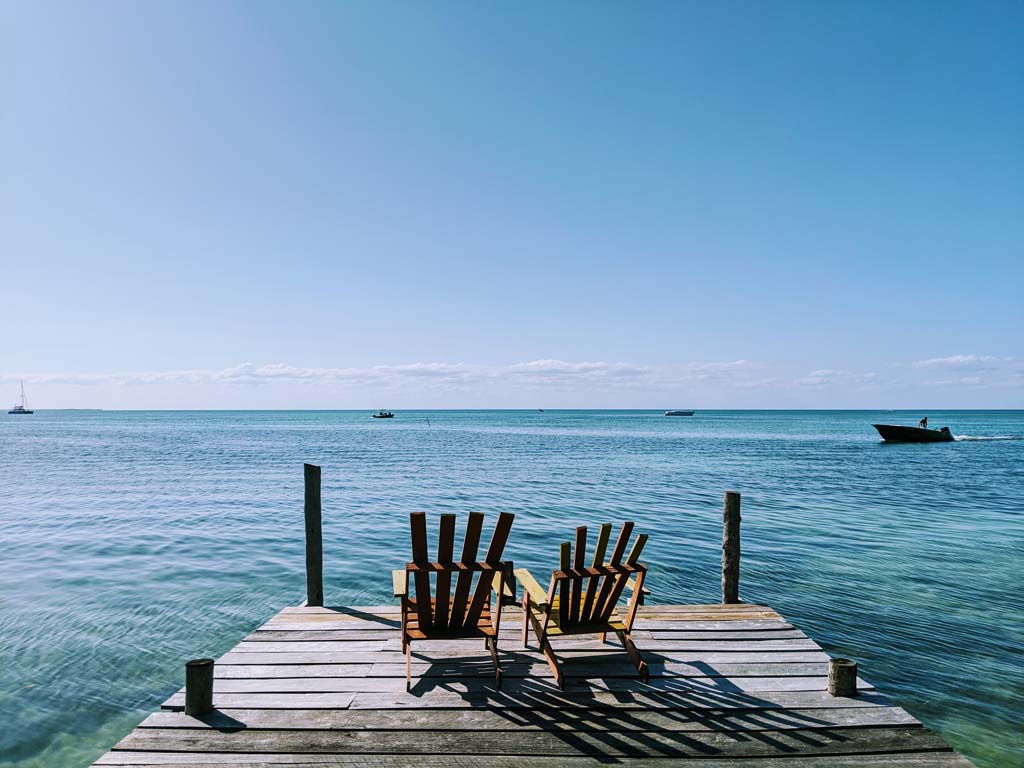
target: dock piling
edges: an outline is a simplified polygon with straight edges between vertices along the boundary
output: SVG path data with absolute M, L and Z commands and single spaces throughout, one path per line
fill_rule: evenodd
M 844 658 L 831 658 L 829 662 L 828 675 L 828 691 L 832 696 L 841 697 L 852 697 L 857 695 L 857 683 L 858 667 L 855 661 Z
M 740 559 L 741 550 L 740 543 L 740 493 L 733 491 L 726 491 L 724 497 L 723 520 L 722 569 L 722 604 L 740 604 L 739 591 Z
M 305 521 L 307 598 L 306 605 L 316 607 L 323 607 L 323 560 L 321 506 L 321 467 L 306 463 L 304 467 L 304 485 L 305 489 L 304 506 Z
M 212 697 L 213 689 L 214 660 L 210 658 L 203 658 L 186 661 L 186 686 L 184 711 L 186 715 L 195 716 L 209 714 L 213 709 Z

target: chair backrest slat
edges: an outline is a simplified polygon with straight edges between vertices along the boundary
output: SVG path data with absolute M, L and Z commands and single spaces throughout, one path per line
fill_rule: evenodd
M 601 578 L 597 576 L 591 576 L 588 580 L 587 590 L 580 616 L 580 623 L 586 623 L 590 621 Z M 592 567 L 596 568 L 604 564 L 604 559 L 612 527 L 609 522 L 601 525 L 593 556 Z
M 608 574 L 601 579 L 601 585 L 590 617 L 592 621 L 605 621 L 610 610 L 606 613 L 605 608 L 609 598 L 613 591 L 620 576 L 616 574 Z M 627 520 L 622 526 L 608 564 L 613 565 L 619 565 L 627 545 L 634 526 L 633 522 Z
M 609 562 L 612 565 L 619 565 L 624 554 L 630 536 L 634 527 L 634 523 L 630 521 L 624 522 Z
M 418 572 L 414 574 L 415 597 L 418 623 L 421 630 L 430 630 L 432 626 L 431 591 L 430 578 L 427 572 Z M 427 546 L 426 517 L 425 512 L 415 512 L 410 514 L 410 518 L 412 549 L 412 561 L 418 565 L 426 565 L 429 561 Z
M 634 542 L 634 544 L 626 560 L 626 565 L 636 565 L 647 541 L 649 537 L 647 534 L 639 534 Z
M 559 626 L 567 626 L 569 623 L 569 580 L 560 580 L 558 588 L 559 596 L 558 600 L 559 604 Z M 565 542 L 560 545 L 560 553 L 559 566 L 561 571 L 568 571 L 571 566 L 571 546 L 570 542 Z
M 600 621 L 609 621 L 630 576 L 624 573 L 616 576 L 614 586 L 608 598 L 601 607 Z M 638 561 L 641 553 L 648 539 L 648 534 L 639 534 L 627 558 L 626 565 L 635 565 Z
M 511 528 L 514 518 L 514 514 L 504 512 L 499 515 L 484 561 L 487 565 L 497 565 L 501 559 Z M 489 596 L 493 583 L 493 571 L 482 571 L 477 581 L 476 590 L 463 622 L 463 627 L 475 627 Z M 495 605 L 495 610 L 501 611 L 501 602 L 500 596 Z
M 450 612 L 449 629 L 453 631 L 462 628 L 467 603 L 474 574 L 466 572 L 461 572 L 458 577 Z M 471 512 L 468 520 L 462 553 L 461 562 L 466 563 L 476 562 L 484 515 L 479 512 Z
M 436 599 L 434 619 L 434 626 L 439 631 L 445 631 L 449 625 L 449 612 L 451 581 L 451 571 L 442 571 L 437 573 L 436 580 Z M 451 564 L 453 555 L 455 524 L 456 518 L 455 514 L 441 514 L 440 519 L 437 561 L 443 565 Z
M 507 542 L 514 519 L 514 514 L 504 512 L 499 514 L 499 518 L 496 524 L 494 532 L 485 557 L 484 562 L 491 565 L 497 564 L 500 560 Z
M 573 624 L 579 623 L 581 619 L 582 607 L 582 594 L 583 576 L 572 579 L 570 611 L 569 621 Z M 585 561 L 587 529 L 584 525 L 576 528 L 573 565 L 575 570 L 580 571 L 585 567 Z

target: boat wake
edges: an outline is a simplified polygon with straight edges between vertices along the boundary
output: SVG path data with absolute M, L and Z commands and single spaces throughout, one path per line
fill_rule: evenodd
M 1024 440 L 1024 435 L 1004 436 L 980 436 L 958 435 L 954 437 L 956 441 L 1005 441 Z

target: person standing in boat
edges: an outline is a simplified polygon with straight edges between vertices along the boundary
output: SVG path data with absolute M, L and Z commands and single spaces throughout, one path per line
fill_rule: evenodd
M 926 429 L 928 426 L 928 419 L 929 418 L 925 417 L 919 421 L 918 426 L 918 427 L 922 429 Z

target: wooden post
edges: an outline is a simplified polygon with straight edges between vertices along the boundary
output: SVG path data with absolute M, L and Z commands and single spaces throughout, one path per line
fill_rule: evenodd
M 305 497 L 304 502 L 306 549 L 306 567 L 307 597 L 306 606 L 323 607 L 323 568 L 321 506 L 321 467 L 304 463 L 304 475 Z
M 722 573 L 722 603 L 727 604 L 735 604 L 740 602 L 739 593 L 740 558 L 741 551 L 740 540 L 740 493 L 733 491 L 726 491 L 724 498 L 723 518 Z
M 208 714 L 213 710 L 212 695 L 213 697 L 213 688 L 214 660 L 210 658 L 203 658 L 186 661 L 186 679 L 185 706 L 184 711 L 186 715 L 197 716 Z
M 831 658 L 829 662 L 828 679 L 828 691 L 832 696 L 843 697 L 852 697 L 857 695 L 857 678 L 858 666 L 855 661 L 844 658 Z

